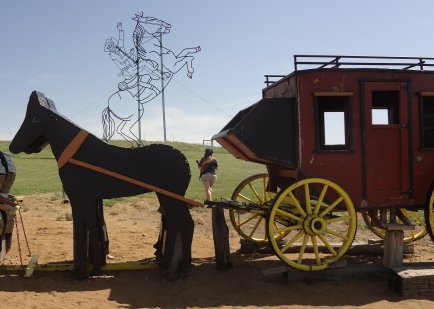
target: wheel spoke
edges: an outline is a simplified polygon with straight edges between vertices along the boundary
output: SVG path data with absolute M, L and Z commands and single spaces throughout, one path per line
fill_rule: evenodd
M 272 231 L 275 233 L 283 233 L 301 229 L 304 227 L 300 224 L 298 225 L 294 225 L 282 228 L 277 228 Z
M 250 203 L 254 204 L 255 202 L 255 201 L 244 195 L 240 193 L 238 196 L 239 197 L 249 203 Z
M 269 196 L 267 196 L 267 182 L 268 178 L 264 177 L 262 180 L 262 186 L 263 200 L 264 202 L 268 200 L 269 200 Z
M 318 266 L 319 265 L 321 264 L 321 261 L 318 248 L 317 240 L 316 236 L 311 236 L 311 239 L 314 252 L 316 261 Z
M 297 262 L 298 264 L 302 264 L 300 263 L 302 262 L 306 247 L 308 239 L 309 239 L 309 237 L 306 233 L 303 238 L 302 245 L 300 249 L 300 250 Z
M 260 210 L 251 209 L 246 204 L 245 211 L 241 211 L 242 205 L 239 210 L 229 209 L 230 220 L 233 226 L 240 236 L 246 240 L 259 243 L 268 242 L 268 237 L 265 218 L 263 216 L 264 214 L 270 206 L 272 193 L 268 191 L 268 183 L 269 175 L 265 173 L 263 174 L 256 174 L 249 177 L 242 181 L 233 192 L 231 199 L 240 203 L 244 203 L 258 205 Z M 281 239 L 286 235 L 276 234 L 274 238 Z
M 289 192 L 289 195 L 294 205 L 302 216 L 304 217 L 306 216 L 306 212 L 303 209 L 299 203 L 298 199 L 296 198 L 295 197 L 292 192 Z
M 327 213 L 331 212 L 343 199 L 343 198 L 341 195 L 337 200 L 325 209 L 319 214 L 320 217 L 324 217 Z
M 325 195 L 329 186 L 325 184 L 323 187 L 322 191 L 317 201 L 317 203 L 313 212 L 314 214 L 318 214 L 319 210 L 321 206 Z
M 304 186 L 305 197 L 306 207 L 306 213 L 308 214 L 312 214 L 311 198 L 310 195 L 309 185 L 307 182 Z
M 301 222 L 303 221 L 303 219 L 288 212 L 280 209 L 279 208 L 276 212 L 276 214 L 278 214 L 282 217 L 287 217 L 296 221 Z
M 343 235 L 343 234 L 337 232 L 330 229 L 326 229 L 326 231 L 325 232 L 340 238 L 344 240 L 348 240 L 348 239 L 347 235 Z
M 259 225 L 263 219 L 262 217 L 258 216 L 258 218 L 254 226 L 251 230 L 251 232 L 249 236 L 252 237 L 258 228 Z
M 337 217 L 326 219 L 327 223 L 331 223 L 345 221 L 349 220 L 352 218 L 349 216 L 343 216 L 341 217 Z
M 281 252 L 284 253 L 285 253 L 287 249 L 291 246 L 300 238 L 304 235 L 304 232 L 300 230 L 292 239 L 291 238 L 283 248 L 282 246 Z
M 256 214 L 253 214 L 253 215 L 244 220 L 240 222 L 239 222 L 238 226 L 240 227 L 244 225 L 254 219 L 258 217 L 260 215 Z
M 424 221 L 418 216 L 416 212 L 410 211 L 407 212 L 405 209 L 405 213 L 408 218 L 412 217 L 416 222 L 420 224 L 420 225 L 425 227 L 426 225 Z
M 334 249 L 323 235 L 318 235 L 318 236 L 329 251 L 332 255 L 336 257 L 337 255 L 336 251 Z
M 261 205 L 263 202 L 263 201 L 260 197 L 256 190 L 252 185 L 250 182 L 248 185 L 254 195 L 257 199 L 257 200 Z

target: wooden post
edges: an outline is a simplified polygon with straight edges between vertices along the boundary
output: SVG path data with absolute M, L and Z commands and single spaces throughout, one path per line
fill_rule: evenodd
M 169 280 L 175 280 L 180 278 L 180 265 L 182 261 L 183 256 L 182 245 L 182 239 L 179 231 L 176 238 L 176 242 L 175 242 L 173 255 L 168 267 L 166 274 L 166 279 Z
M 212 216 L 213 236 L 215 249 L 216 263 L 216 268 L 219 270 L 226 270 L 232 268 L 232 265 L 230 257 L 229 236 L 229 230 L 225 220 L 224 209 L 220 207 L 212 207 Z
M 5 235 L 1 235 L 0 238 L 0 265 L 2 265 L 4 260 L 5 260 L 6 256 L 6 237 Z
M 401 266 L 403 261 L 404 243 L 404 234 L 403 230 L 386 230 L 385 233 L 384 243 L 383 264 L 386 268 L 392 268 Z

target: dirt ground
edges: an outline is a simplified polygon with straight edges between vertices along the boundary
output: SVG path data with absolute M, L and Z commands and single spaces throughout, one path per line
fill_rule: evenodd
M 72 226 L 70 205 L 62 203 L 61 197 L 51 194 L 38 194 L 24 197 L 21 213 L 25 230 L 18 224 L 19 242 L 15 233 L 13 245 L 0 269 L 0 290 L 1 308 L 208 308 L 325 308 L 338 307 L 343 309 L 350 308 L 396 309 L 401 308 L 434 308 L 434 295 L 403 297 L 388 289 L 388 280 L 371 279 L 357 280 L 287 281 L 282 274 L 266 275 L 262 271 L 284 266 L 274 254 L 241 254 L 240 249 L 240 238 L 229 223 L 232 269 L 227 271 L 219 271 L 215 269 L 211 219 L 211 212 L 208 208 L 191 210 L 195 223 L 195 231 L 193 243 L 193 268 L 188 277 L 182 280 L 166 281 L 162 270 L 155 268 L 136 270 L 112 271 L 106 270 L 103 275 L 80 281 L 73 280 L 71 271 L 34 271 L 32 278 L 24 278 L 20 265 L 26 266 L 32 255 L 39 255 L 38 265 L 53 263 L 71 263 L 73 258 L 72 247 Z M 154 244 L 158 238 L 160 217 L 156 199 L 152 197 L 146 198 L 133 198 L 120 202 L 112 207 L 105 207 L 105 215 L 110 241 L 109 263 L 124 263 L 133 261 L 154 262 Z M 404 262 L 433 262 L 434 247 L 430 237 L 414 242 L 414 254 L 406 255 Z M 366 242 L 375 236 L 372 232 L 358 229 L 355 242 Z M 365 258 L 371 263 L 381 263 L 381 256 Z

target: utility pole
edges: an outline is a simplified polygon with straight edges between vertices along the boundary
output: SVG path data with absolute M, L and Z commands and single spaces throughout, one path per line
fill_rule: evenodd
M 139 64 L 140 58 L 138 57 L 139 53 L 139 48 L 137 44 L 136 47 L 136 60 L 137 80 L 137 93 L 138 113 L 138 139 L 139 139 L 138 143 L 139 147 L 144 145 L 142 144 L 141 131 L 141 119 L 142 115 L 141 114 L 141 110 L 140 91 L 140 74 L 139 76 L 140 68 L 140 62 Z
M 165 89 L 164 80 L 164 72 L 163 64 L 162 39 L 162 35 L 160 32 L 160 61 L 161 81 L 161 88 L 162 102 L 163 122 L 164 139 L 164 143 L 167 143 L 166 135 L 166 131 L 165 112 L 165 106 L 164 87 Z

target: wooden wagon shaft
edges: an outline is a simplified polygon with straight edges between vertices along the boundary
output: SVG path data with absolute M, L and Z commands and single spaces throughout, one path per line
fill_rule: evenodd
M 204 207 L 205 205 L 201 203 L 172 192 L 163 189 L 143 182 L 137 180 L 129 177 L 88 163 L 73 159 L 72 157 L 77 151 L 89 133 L 86 130 L 82 129 L 74 138 L 64 150 L 58 160 L 58 167 L 59 169 L 67 163 L 72 163 L 85 168 L 119 179 L 124 181 L 165 195 L 185 202 L 190 205 L 197 207 Z

